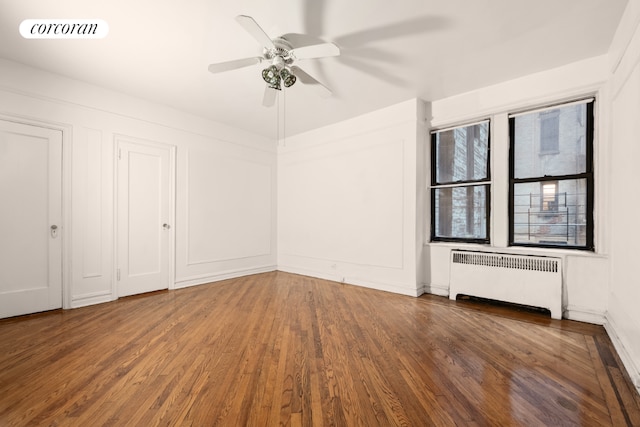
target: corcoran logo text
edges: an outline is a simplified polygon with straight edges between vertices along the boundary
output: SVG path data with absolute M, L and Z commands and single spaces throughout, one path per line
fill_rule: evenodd
M 108 24 L 104 20 L 98 19 L 25 19 L 20 25 L 19 30 L 22 37 L 32 39 L 97 39 L 104 38 L 107 34 L 109 30 Z

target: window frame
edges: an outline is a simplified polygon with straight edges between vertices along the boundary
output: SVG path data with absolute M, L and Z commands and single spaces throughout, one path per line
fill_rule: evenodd
M 431 168 L 430 197 L 430 242 L 448 242 L 465 243 L 490 244 L 491 239 L 491 142 L 492 123 L 490 118 L 487 118 L 467 123 L 444 128 L 431 130 L 430 135 L 430 164 Z M 487 148 L 486 171 L 486 177 L 481 179 L 471 179 L 447 182 L 438 182 L 437 175 L 437 152 L 436 135 L 440 132 L 452 131 L 459 128 L 463 128 L 481 124 L 487 123 Z M 474 238 L 442 236 L 437 236 L 436 221 L 436 194 L 437 190 L 447 188 L 467 188 L 477 186 L 485 186 L 485 238 Z
M 595 97 L 580 99 L 547 106 L 542 109 L 549 109 L 566 107 L 576 103 L 582 103 L 586 104 L 585 161 L 585 171 L 581 173 L 558 175 L 548 175 L 524 178 L 515 178 L 515 152 L 514 148 L 515 138 L 515 120 L 517 116 L 532 113 L 542 110 L 539 108 L 523 111 L 515 115 L 509 115 L 508 121 L 509 133 L 509 193 L 508 197 L 509 223 L 509 238 L 508 245 L 516 247 L 529 247 L 551 249 L 565 249 L 591 251 L 595 251 L 594 236 L 594 184 L 594 155 L 595 121 Z M 559 186 L 560 182 L 566 180 L 582 180 L 586 180 L 586 205 L 585 210 L 586 220 L 586 241 L 584 246 L 579 245 L 520 242 L 514 242 L 515 226 L 514 222 L 515 208 L 515 184 L 538 183 L 543 186 L 545 182 L 555 182 Z

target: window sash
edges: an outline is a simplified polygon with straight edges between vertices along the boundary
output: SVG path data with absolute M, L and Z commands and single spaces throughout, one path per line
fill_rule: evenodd
M 572 180 L 529 182 L 515 184 L 513 192 L 513 243 L 520 245 L 538 245 L 546 247 L 550 245 L 566 248 L 585 247 L 588 241 L 588 182 L 586 178 Z M 553 185 L 555 191 L 546 201 L 553 201 L 553 206 L 545 206 L 545 199 L 541 189 L 548 184 Z
M 490 243 L 490 202 L 491 198 L 490 153 L 490 120 L 484 120 L 468 124 L 432 131 L 431 134 L 431 241 L 444 241 L 474 243 Z M 479 125 L 486 125 L 486 134 L 478 143 L 473 140 L 468 140 L 467 150 L 474 149 L 473 155 L 465 157 L 457 166 L 473 163 L 472 167 L 478 166 L 475 148 L 479 146 L 486 146 L 480 171 L 482 176 L 470 176 L 466 168 L 462 174 L 457 173 L 458 177 L 468 178 L 455 180 L 439 179 L 438 137 L 444 132 L 455 132 L 456 129 L 473 127 Z M 450 206 L 446 208 L 438 205 L 439 195 L 451 194 Z M 443 226 L 441 220 L 447 218 L 451 224 Z M 456 173 L 450 173 L 452 179 L 456 178 Z M 441 232 L 449 226 L 449 232 Z M 455 193 L 456 201 L 452 200 Z M 468 198 L 465 203 L 465 193 Z M 442 211 L 448 208 L 448 213 Z M 452 163 L 452 169 L 456 164 Z M 452 139 L 453 143 L 458 142 Z M 452 156 L 451 161 L 455 160 Z
M 594 203 L 593 145 L 594 141 L 594 98 L 577 101 L 546 108 L 509 115 L 509 133 L 510 139 L 509 162 L 509 246 L 524 246 L 589 250 L 594 251 L 594 219 L 593 215 Z M 529 176 L 525 178 L 515 178 L 515 157 L 514 152 L 515 142 L 515 121 L 516 117 L 528 114 L 574 105 L 586 102 L 586 124 L 585 147 L 586 156 L 584 172 L 560 175 Z M 586 180 L 586 241 L 584 245 L 570 245 L 566 244 L 519 242 L 515 238 L 515 186 L 519 184 L 534 183 L 544 184 L 546 182 L 559 182 L 571 180 L 582 180 Z
M 431 225 L 431 241 L 460 241 L 472 243 L 490 243 L 490 209 L 491 193 L 490 184 L 483 183 L 474 185 L 432 187 L 431 192 L 432 218 Z M 438 197 L 439 193 L 446 197 Z
M 489 181 L 491 176 L 490 165 L 490 122 L 486 119 L 485 121 L 477 122 L 471 124 L 458 126 L 432 132 L 431 135 L 431 182 L 432 186 L 436 186 L 452 184 L 461 184 L 485 182 Z M 451 164 L 447 165 L 452 169 L 450 174 L 452 179 L 439 179 L 440 165 L 441 156 L 437 149 L 442 146 L 438 140 L 440 134 L 448 132 L 453 132 L 457 129 L 470 128 L 486 124 L 486 144 L 485 161 L 480 172 L 485 172 L 480 177 L 469 177 L 465 168 L 466 179 L 454 179 L 455 159 L 451 158 Z M 467 164 L 472 163 L 472 168 L 476 163 L 476 156 L 467 156 L 466 160 Z M 454 138 L 452 147 L 456 147 Z M 446 160 L 441 163 L 447 164 Z M 471 141 L 467 141 L 468 145 Z

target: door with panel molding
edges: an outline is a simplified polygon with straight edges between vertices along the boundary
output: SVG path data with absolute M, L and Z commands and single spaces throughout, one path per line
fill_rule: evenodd
M 172 229 L 172 184 L 172 170 L 171 166 L 172 147 L 161 144 L 142 142 L 120 138 L 117 142 L 118 187 L 117 244 L 117 293 L 119 297 L 165 289 L 170 286 L 170 245 Z
M 62 243 L 63 239 L 62 218 L 62 131 L 53 129 L 0 120 L 0 318 L 44 311 L 62 307 Z

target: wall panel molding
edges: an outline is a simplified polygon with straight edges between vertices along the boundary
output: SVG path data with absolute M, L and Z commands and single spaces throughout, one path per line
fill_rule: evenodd
M 185 264 L 187 267 L 243 259 L 262 257 L 271 255 L 272 241 L 271 231 L 273 196 L 272 192 L 274 171 L 272 165 L 248 160 L 233 156 L 222 156 L 210 151 L 191 149 L 186 154 L 186 171 L 185 206 L 183 206 L 185 230 L 184 237 Z
M 377 135 L 372 143 L 369 136 L 351 140 L 343 146 L 325 147 L 314 147 L 305 152 L 288 153 L 279 164 L 280 204 L 287 207 L 280 212 L 280 220 L 286 234 L 280 242 L 280 254 L 354 265 L 363 265 L 402 270 L 405 266 L 405 219 L 406 213 L 405 196 L 405 178 L 407 174 L 405 150 L 406 142 L 396 136 L 386 135 L 382 137 Z
M 103 196 L 105 183 L 103 177 L 102 132 L 94 129 L 83 129 L 77 131 L 85 132 L 86 142 L 85 146 L 76 145 L 76 150 L 81 151 L 84 162 L 78 162 L 79 187 L 82 194 L 82 205 L 79 209 L 78 215 L 82 230 L 82 279 L 98 278 L 103 276 L 103 249 L 104 243 L 102 226 L 103 222 Z

